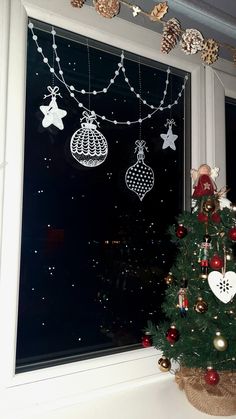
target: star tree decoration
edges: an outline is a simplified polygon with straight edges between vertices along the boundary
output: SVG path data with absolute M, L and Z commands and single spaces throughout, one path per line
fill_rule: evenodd
M 63 118 L 67 115 L 67 111 L 63 110 L 59 108 L 58 107 L 56 99 L 56 95 L 62 97 L 60 93 L 59 92 L 59 87 L 57 86 L 53 87 L 49 86 L 47 88 L 50 93 L 48 95 L 44 94 L 44 99 L 48 97 L 51 97 L 51 101 L 50 101 L 49 105 L 45 106 L 45 105 L 40 106 L 40 110 L 44 115 L 44 117 L 42 121 L 42 126 L 45 128 L 50 127 L 48 126 L 53 125 L 59 129 L 62 130 L 64 129 L 64 125 L 62 121 L 62 117 Z
M 175 125 L 176 125 L 174 119 L 169 120 L 168 118 L 165 126 L 166 128 L 168 125 L 168 130 L 166 134 L 161 134 L 160 136 L 164 141 L 162 148 L 163 149 L 165 149 L 169 147 L 174 150 L 176 150 L 175 141 L 177 140 L 178 136 L 178 135 L 173 134 L 172 130 L 172 126 Z

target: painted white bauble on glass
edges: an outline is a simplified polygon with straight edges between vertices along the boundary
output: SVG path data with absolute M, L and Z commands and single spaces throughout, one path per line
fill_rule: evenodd
M 73 135 L 71 139 L 70 145 L 70 149 L 73 157 L 82 165 L 86 167 L 96 167 L 102 164 L 105 160 L 108 154 L 108 146 L 107 141 L 103 134 L 97 130 L 96 115 L 93 111 L 90 114 L 84 110 L 83 114 L 83 118 L 81 118 L 81 127 Z M 85 118 L 86 122 L 82 122 Z

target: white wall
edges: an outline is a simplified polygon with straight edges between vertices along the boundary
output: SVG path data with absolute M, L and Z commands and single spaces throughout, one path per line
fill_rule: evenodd
M 33 17 L 57 26 L 65 28 L 147 57 L 191 72 L 192 80 L 192 166 L 196 168 L 204 162 L 221 167 L 221 184 L 225 182 L 224 118 L 223 114 L 225 90 L 234 95 L 234 79 L 236 72 L 232 64 L 219 61 L 216 66 L 220 71 L 203 67 L 198 57 L 186 57 L 177 49 L 167 56 L 159 54 L 160 35 L 119 19 L 107 20 L 97 15 L 92 8 L 85 6 L 81 9 L 73 9 L 67 0 L 1 0 L 0 31 L 0 162 L 5 161 L 4 169 L 0 171 L 1 225 L 0 328 L 1 333 L 0 358 L 0 418 L 5 419 L 32 419 L 36 418 L 53 419 L 73 419 L 79 417 L 85 419 L 113 419 L 174 418 L 200 418 L 205 417 L 191 407 L 173 382 L 173 376 L 169 374 L 162 374 L 157 367 L 158 354 L 153 348 L 143 349 L 36 371 L 14 375 L 15 357 L 20 247 L 20 227 L 21 223 L 24 123 L 25 79 L 27 16 Z M 231 78 L 225 73 L 231 73 Z

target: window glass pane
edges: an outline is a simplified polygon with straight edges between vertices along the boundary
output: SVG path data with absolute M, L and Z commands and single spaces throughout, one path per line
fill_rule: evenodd
M 236 117 L 236 99 L 226 98 L 225 106 L 226 124 L 226 176 L 227 186 L 229 189 L 227 196 L 232 202 L 236 202 L 236 184 L 234 172 L 235 172 L 235 149 L 236 127 L 235 123 Z
M 55 40 L 51 32 L 52 27 L 34 21 L 33 33 L 29 28 L 27 68 L 26 118 L 20 286 L 16 367 L 18 371 L 72 360 L 76 357 L 92 356 L 134 348 L 140 341 L 148 318 L 158 322 L 162 317 L 161 305 L 165 284 L 164 278 L 173 262 L 174 252 L 167 233 L 167 228 L 184 206 L 184 188 L 189 188 L 184 179 L 190 165 L 189 135 L 190 83 L 185 72 L 158 63 L 125 51 L 123 62 L 122 51 L 89 39 L 55 28 Z M 85 118 L 93 109 L 98 116 L 96 120 Z M 63 78 L 73 88 L 66 88 Z M 107 139 L 108 153 L 106 157 L 106 143 L 102 135 Z M 71 150 L 71 138 L 78 129 L 73 141 Z M 167 125 L 167 120 L 175 122 L 171 125 Z M 83 91 L 91 91 L 90 96 Z

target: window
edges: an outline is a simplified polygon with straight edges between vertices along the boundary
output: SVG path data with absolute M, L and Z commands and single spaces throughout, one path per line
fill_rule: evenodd
M 235 150 L 236 126 L 235 127 L 236 109 L 236 100 L 232 98 L 226 97 L 225 102 L 226 127 L 226 170 L 227 188 L 229 188 L 229 191 L 227 195 L 229 199 L 233 202 L 235 202 L 236 196 L 235 169 L 234 171 L 235 164 L 234 160 Z
M 22 235 L 16 372 L 86 357 L 130 349 L 139 345 L 147 320 L 151 318 L 158 322 L 162 318 L 161 305 L 165 285 L 163 279 L 173 261 L 174 253 L 167 234 L 167 227 L 186 204 L 184 190 L 191 187 L 185 180 L 185 171 L 190 167 L 189 126 L 190 74 L 124 51 L 124 61 L 122 51 L 96 41 L 61 30 L 42 23 L 30 20 L 35 24 L 28 32 L 27 88 Z M 95 135 L 82 126 L 90 109 L 105 117 L 96 128 L 97 137 L 102 132 L 108 142 L 108 154 L 102 163 L 96 155 L 95 167 L 88 167 L 91 162 L 80 163 L 71 152 L 71 137 L 79 128 L 78 135 Z M 54 123 L 44 111 L 53 97 L 57 100 L 58 108 L 68 113 Z M 135 178 L 138 150 L 145 155 L 139 175 Z M 167 129 L 175 134 L 173 142 L 168 144 Z M 141 186 L 135 193 L 135 183 L 128 184 L 133 176 Z M 148 185 L 143 179 L 151 173 L 155 174 Z M 146 140 L 146 145 L 137 145 L 136 140 Z M 82 92 L 90 90 L 92 94 L 88 95 Z M 62 70 L 64 79 L 69 88 L 62 81 Z M 142 125 L 137 121 L 144 118 Z
M 148 403 L 149 408 L 160 414 L 161 404 L 157 400 L 162 400 L 167 388 L 163 384 L 163 377 L 157 366 L 158 352 L 153 348 L 142 348 L 84 360 L 67 363 L 65 358 L 56 360 L 61 365 L 24 372 L 15 375 L 15 359 L 20 269 L 20 262 L 22 219 L 23 181 L 25 132 L 24 128 L 26 51 L 27 16 L 52 24 L 114 46 L 119 49 L 125 49 L 139 55 L 171 66 L 171 70 L 177 68 L 191 74 L 191 102 L 186 104 L 189 111 L 191 105 L 191 133 L 192 167 L 198 167 L 206 158 L 205 128 L 205 72 L 202 64 L 197 61 L 197 57 L 186 57 L 177 49 L 165 56 L 159 52 L 160 35 L 153 31 L 148 30 L 118 18 L 111 21 L 104 20 L 85 5 L 81 10 L 75 10 L 68 6 L 68 2 L 49 1 L 27 0 L 15 0 L 13 8 L 11 2 L 3 1 L 1 33 L 1 47 L 3 42 L 0 78 L 2 88 L 0 98 L 1 111 L 0 120 L 2 161 L 7 162 L 0 174 L 3 187 L 2 196 L 2 225 L 0 298 L 1 348 L 1 411 L 11 417 L 26 416 L 52 417 L 59 415 L 66 418 L 73 416 L 91 416 L 91 405 L 99 412 L 96 396 L 103 400 L 104 407 L 117 405 L 117 416 L 121 417 L 127 414 L 127 405 L 120 402 L 119 394 L 125 394 L 131 402 L 131 413 L 134 405 L 141 406 L 138 402 L 146 394 L 142 412 Z M 43 101 L 43 95 L 48 92 L 43 86 L 36 107 L 48 104 L 47 100 Z M 59 108 L 68 109 L 63 106 L 67 95 L 61 85 L 62 99 L 58 99 Z M 72 133 L 81 125 L 78 117 L 78 125 L 73 126 Z M 151 166 L 148 152 L 146 162 Z M 224 97 L 216 103 L 224 104 Z M 206 110 L 213 112 L 212 106 L 208 106 Z M 104 133 L 104 124 L 99 130 Z M 166 376 L 164 382 L 168 385 L 168 380 Z M 172 130 L 177 133 L 177 126 Z M 73 405 L 74 413 L 70 411 Z

